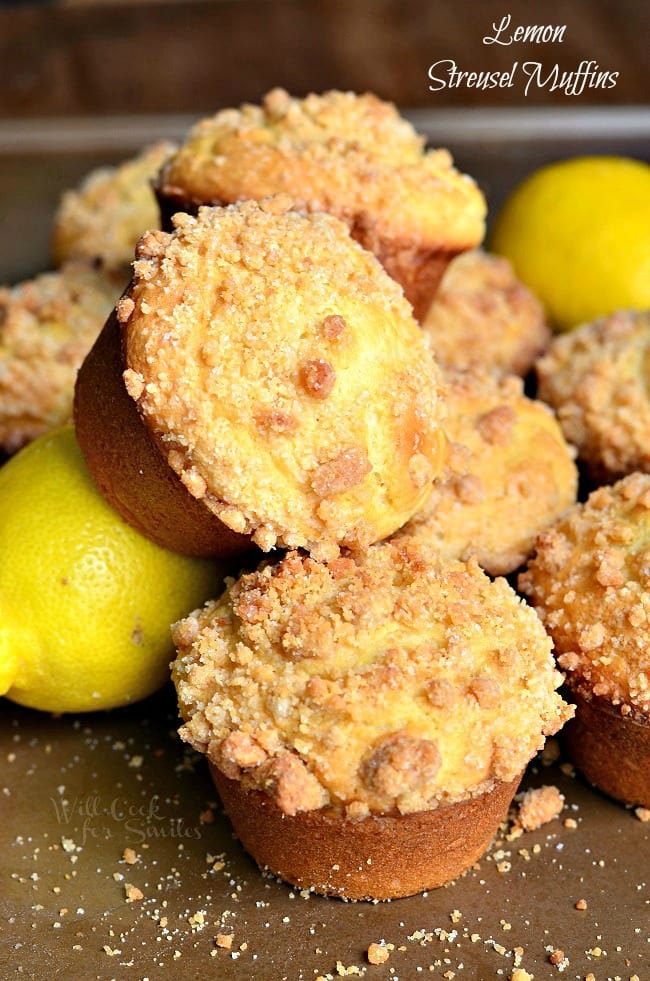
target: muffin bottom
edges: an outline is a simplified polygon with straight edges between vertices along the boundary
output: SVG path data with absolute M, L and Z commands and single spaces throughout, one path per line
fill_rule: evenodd
M 373 225 L 361 219 L 356 219 L 351 223 L 350 232 L 353 238 L 364 248 L 374 254 L 389 275 L 402 286 L 405 295 L 413 307 L 413 315 L 418 322 L 422 323 L 435 297 L 438 287 L 449 264 L 463 249 L 449 250 L 427 246 L 418 240 L 396 239 L 379 235 Z
M 127 392 L 121 375 L 125 367 L 122 346 L 122 329 L 114 311 L 78 372 L 75 390 L 74 419 L 77 438 L 92 476 L 105 497 L 127 523 L 164 548 L 192 556 L 225 558 L 240 557 L 255 549 L 249 537 L 235 533 L 218 519 L 203 503 L 192 496 L 164 458 L 154 438 L 139 415 L 136 405 Z
M 562 738 L 571 762 L 581 771 L 588 781 L 613 798 L 629 805 L 641 805 L 650 808 L 650 719 L 646 724 L 637 717 L 623 716 L 618 708 L 605 699 L 596 697 L 586 698 L 571 688 L 570 695 L 576 706 L 576 715 L 567 724 L 562 733 Z
M 261 867 L 298 888 L 351 900 L 385 900 L 404 897 L 444 885 L 464 872 L 485 852 L 505 816 L 522 776 L 510 782 L 496 782 L 491 790 L 479 796 L 432 810 L 403 815 L 373 815 L 357 820 L 347 819 L 331 808 L 286 815 L 270 797 L 261 791 L 244 789 L 239 781 L 228 778 L 210 762 L 210 771 L 226 812 L 243 846 Z

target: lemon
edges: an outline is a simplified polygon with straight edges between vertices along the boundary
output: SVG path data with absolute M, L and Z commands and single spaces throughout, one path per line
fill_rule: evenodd
M 650 307 L 650 165 L 632 159 L 610 156 L 576 157 L 546 166 L 533 173 L 508 198 L 496 221 L 490 248 L 510 259 L 518 276 L 542 301 L 552 324 L 556 329 L 565 330 L 620 309 L 642 309 Z
M 169 676 L 168 665 L 173 653 L 169 625 L 217 593 L 222 581 L 217 564 L 168 552 L 129 527 L 106 503 L 92 481 L 70 425 L 36 439 L 0 469 L 0 693 L 23 705 L 53 712 L 85 711 L 119 706 L 141 699 L 161 686 Z

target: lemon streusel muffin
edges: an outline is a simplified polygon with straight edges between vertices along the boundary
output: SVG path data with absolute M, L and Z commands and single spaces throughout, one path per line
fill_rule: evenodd
M 120 281 L 87 263 L 69 262 L 57 272 L 45 273 L 10 288 L 0 288 L 0 448 L 6 452 L 13 452 L 42 433 L 66 422 L 71 416 L 75 378 L 79 367 L 98 335 L 120 292 Z
M 465 870 L 487 847 L 514 794 L 521 772 L 549 734 L 554 733 L 571 714 L 555 690 L 562 679 L 554 667 L 549 640 L 533 611 L 525 605 L 503 579 L 493 582 L 474 564 L 446 561 L 435 552 L 414 544 L 385 543 L 324 563 L 296 552 L 229 583 L 224 594 L 172 628 L 179 653 L 172 669 L 184 721 L 180 735 L 209 758 L 217 785 L 244 845 L 259 863 L 299 886 L 353 898 L 390 898 L 439 885 Z
M 163 215 L 195 210 L 199 204 L 225 204 L 247 199 L 260 199 L 278 192 L 290 192 L 299 210 L 330 212 L 347 223 L 353 236 L 365 247 L 374 252 L 391 275 L 401 283 L 419 318 L 426 312 L 449 258 L 480 243 L 484 234 L 485 201 L 472 179 L 455 171 L 447 150 L 424 150 L 424 141 L 390 103 L 383 102 L 374 95 L 332 91 L 298 100 L 279 88 L 266 94 L 260 106 L 246 104 L 238 109 L 228 109 L 198 123 L 161 172 L 157 187 Z
M 578 705 L 576 718 L 566 733 L 572 758 L 588 779 L 613 796 L 628 803 L 650 805 L 650 659 L 646 634 L 650 619 L 650 475 L 632 473 L 612 486 L 597 488 L 584 504 L 575 505 L 556 525 L 539 537 L 536 554 L 519 580 L 520 589 L 530 598 L 553 640 L 558 664 L 567 674 L 567 684 Z
M 440 477 L 435 481 L 427 502 L 398 534 L 402 537 L 412 537 L 434 546 L 449 557 L 466 559 L 475 554 L 480 565 L 493 575 L 509 573 L 522 564 L 533 549 L 537 534 L 554 521 L 576 501 L 577 473 L 572 449 L 565 442 L 558 424 L 547 406 L 524 396 L 522 379 L 515 376 L 496 377 L 475 368 L 471 370 L 444 373 L 447 395 L 447 413 L 445 428 L 449 441 L 447 462 Z
M 545 356 L 538 361 L 539 396 L 553 407 L 567 439 L 577 447 L 579 456 L 596 480 L 612 480 L 636 470 L 650 472 L 650 397 L 648 393 L 648 360 L 650 356 L 650 312 L 621 311 L 555 338 Z
M 160 142 L 143 150 L 138 156 L 115 167 L 106 167 L 90 172 L 78 188 L 64 193 L 55 218 L 52 246 L 55 263 L 60 264 L 72 258 L 98 259 L 106 268 L 127 270 L 133 260 L 135 245 L 142 234 L 149 229 L 158 228 L 160 223 L 159 211 L 151 184 L 164 161 L 175 149 L 174 143 Z
M 402 291 L 375 259 L 350 237 L 347 227 L 331 215 L 290 212 L 287 195 L 259 204 L 252 201 L 226 208 L 202 208 L 197 217 L 176 215 L 174 233 L 150 233 L 140 242 L 132 283 L 79 376 L 76 403 L 77 436 L 99 485 L 124 516 L 162 544 L 184 551 L 221 552 L 224 532 L 267 550 L 277 545 L 303 547 L 320 556 L 333 557 L 340 546 L 363 547 L 392 533 L 422 505 L 444 456 L 439 374 Z M 195 529 L 179 527 L 187 518 L 188 497 L 198 509 Z M 160 485 L 180 496 L 170 503 L 159 498 Z
M 536 359 L 548 346 L 550 335 L 541 302 L 516 278 L 509 260 L 478 250 L 472 250 L 458 256 L 451 261 L 442 279 L 434 300 L 422 322 L 422 326 L 429 334 L 437 360 L 444 368 L 463 369 L 479 363 L 485 368 L 500 374 L 526 375 Z

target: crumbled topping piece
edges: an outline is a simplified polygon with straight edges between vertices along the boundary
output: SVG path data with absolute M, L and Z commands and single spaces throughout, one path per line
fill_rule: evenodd
M 530 789 L 524 793 L 519 803 L 516 821 L 525 831 L 532 831 L 557 818 L 563 809 L 564 803 L 564 797 L 555 786 L 545 786 L 535 789 Z
M 333 390 L 336 379 L 336 373 L 330 362 L 320 359 L 307 361 L 300 367 L 300 381 L 305 391 L 314 398 L 322 400 L 326 399 Z
M 369 945 L 367 952 L 367 957 L 370 964 L 377 965 L 386 963 L 389 959 L 390 953 L 386 945 L 382 943 L 373 943 Z
M 334 458 L 318 466 L 312 479 L 312 487 L 319 498 L 329 498 L 346 492 L 361 484 L 366 476 L 373 470 L 364 450 L 357 445 L 343 450 Z

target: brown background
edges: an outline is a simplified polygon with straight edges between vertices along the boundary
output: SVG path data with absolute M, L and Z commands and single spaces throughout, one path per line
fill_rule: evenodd
M 542 105 L 647 103 L 649 90 L 648 47 L 650 36 L 650 5 L 640 0 L 553 0 L 532 3 L 522 0 L 326 0 L 216 0 L 212 2 L 23 4 L 0 9 L 0 117 L 168 112 L 202 112 L 247 99 L 255 100 L 270 86 L 282 84 L 296 94 L 327 87 L 371 89 L 405 107 L 518 104 Z M 521 86 L 487 91 L 463 88 L 429 93 L 427 71 L 432 62 L 452 57 L 463 70 L 506 71 L 514 61 L 541 60 L 547 68 L 575 69 L 583 59 L 596 61 L 602 70 L 620 72 L 615 89 L 586 91 L 577 98 L 538 87 L 525 98 Z M 482 39 L 505 13 L 512 14 L 512 25 L 567 24 L 562 44 L 483 45 Z

